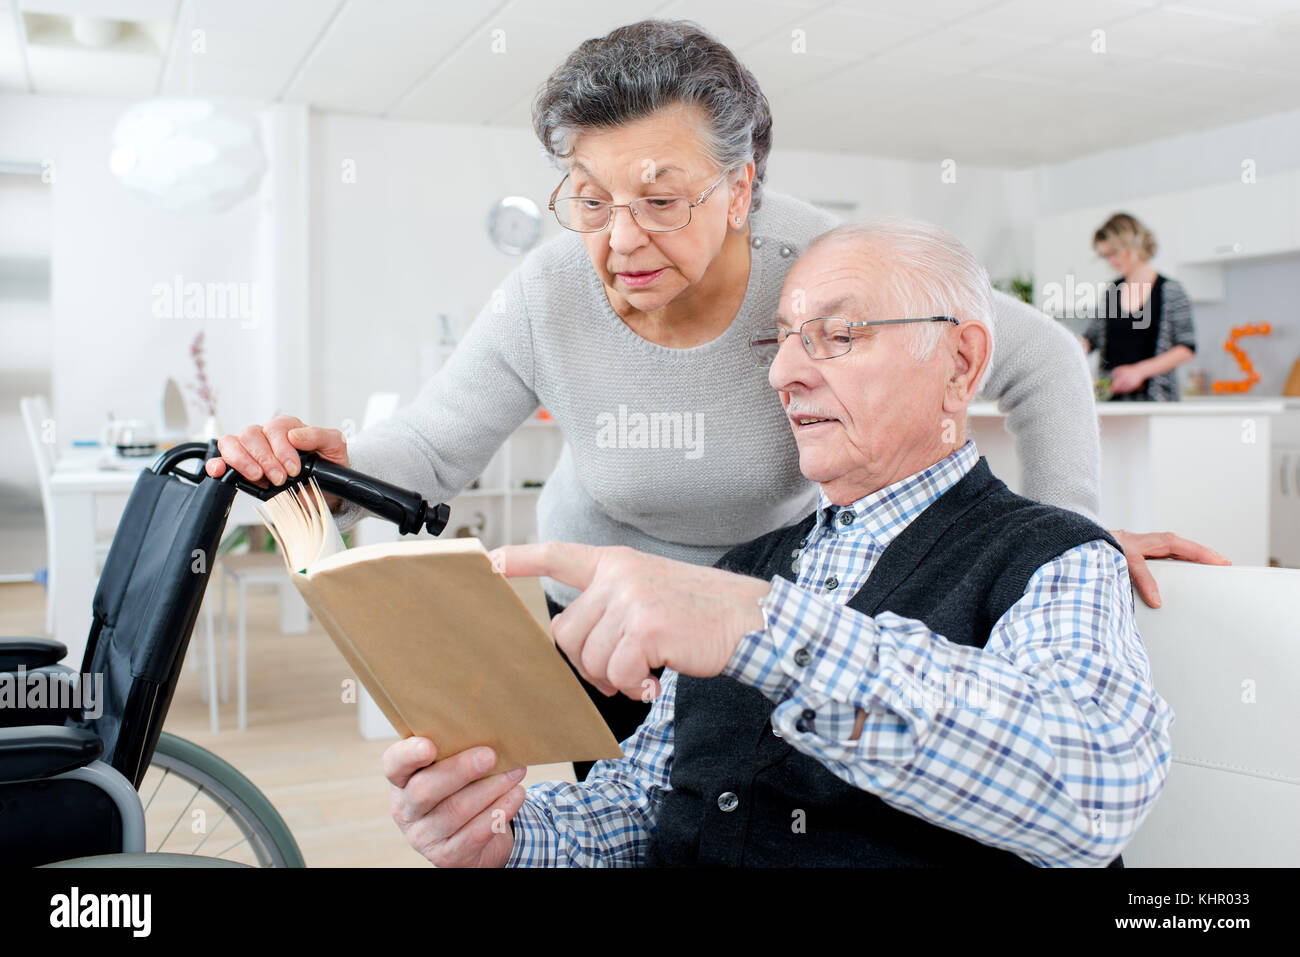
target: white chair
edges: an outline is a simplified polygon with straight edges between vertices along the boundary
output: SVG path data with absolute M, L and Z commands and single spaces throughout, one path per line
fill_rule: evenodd
M 233 579 L 237 587 L 237 724 L 239 730 L 245 730 L 247 725 L 247 589 L 249 585 L 274 585 L 278 587 L 292 584 L 283 555 L 279 552 L 251 552 L 224 556 L 218 562 L 222 572 L 220 586 L 222 697 L 226 698 L 226 640 L 228 631 L 227 602 L 227 583 Z M 207 687 L 212 688 L 211 676 Z
M 50 517 L 53 513 L 53 501 L 49 483 L 57 460 L 57 447 L 55 441 L 46 441 L 46 427 L 53 419 L 47 399 L 42 394 L 20 397 L 20 410 L 36 467 L 47 538 L 46 615 L 45 631 L 54 634 L 55 594 L 56 583 L 52 572 L 56 565 L 54 527 Z M 96 536 L 95 557 L 100 563 L 106 557 L 112 541 L 112 533 Z
M 1137 624 L 1148 651 L 1155 688 L 1176 712 L 1171 731 L 1173 759 L 1162 795 L 1122 854 L 1126 865 L 1137 867 L 1221 867 L 1294 866 L 1300 863 L 1300 749 L 1296 742 L 1300 711 L 1300 569 L 1208 566 L 1161 560 L 1149 564 L 1162 592 L 1163 607 L 1152 610 L 1137 598 Z

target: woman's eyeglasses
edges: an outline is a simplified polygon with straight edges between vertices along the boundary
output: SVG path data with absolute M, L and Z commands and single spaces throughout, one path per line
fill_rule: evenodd
M 758 363 L 765 367 L 772 363 L 786 338 L 797 332 L 808 355 L 813 359 L 827 359 L 842 355 L 850 351 L 852 344 L 851 329 L 855 327 L 940 321 L 958 324 L 959 319 L 948 316 L 861 321 L 851 321 L 838 317 L 826 317 L 810 319 L 801 324 L 797 330 L 778 329 L 764 330 L 753 334 L 750 339 L 750 348 Z
M 679 230 L 690 224 L 693 208 L 704 203 L 732 170 L 727 170 L 715 183 L 703 191 L 694 202 L 684 196 L 643 197 L 626 204 L 614 204 L 585 196 L 568 196 L 557 198 L 560 189 L 568 178 L 568 173 L 552 194 L 548 207 L 555 215 L 560 224 L 567 229 L 586 233 L 603 231 L 609 224 L 616 208 L 628 208 L 637 226 L 648 231 L 663 232 Z

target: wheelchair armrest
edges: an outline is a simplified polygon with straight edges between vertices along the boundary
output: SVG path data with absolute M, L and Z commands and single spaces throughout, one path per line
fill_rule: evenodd
M 49 725 L 38 725 L 7 728 L 0 728 L 0 782 L 7 782 L 49 777 L 90 764 L 100 756 L 103 750 L 103 740 L 93 732 L 83 729 Z
M 62 660 L 67 654 L 66 644 L 53 639 L 41 637 L 13 636 L 0 637 L 0 671 L 15 671 L 21 666 L 30 669 L 51 665 Z

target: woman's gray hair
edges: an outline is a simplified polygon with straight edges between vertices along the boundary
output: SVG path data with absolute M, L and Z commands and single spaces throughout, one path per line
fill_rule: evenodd
M 885 218 L 841 225 L 815 238 L 804 255 L 829 242 L 846 241 L 874 260 L 880 250 L 901 268 L 889 268 L 882 292 L 902 314 L 878 318 L 902 318 L 947 315 L 966 321 L 979 321 L 988 329 L 990 341 L 989 362 L 978 386 L 982 390 L 993 364 L 994 336 L 994 299 L 988 271 L 956 236 L 936 224 L 917 220 Z M 930 358 L 947 324 L 920 323 L 903 327 L 910 332 L 907 350 L 918 362 Z
M 751 210 L 757 210 L 771 141 L 771 117 L 769 105 L 753 75 L 729 49 L 692 21 L 651 19 L 616 28 L 605 36 L 586 40 L 561 64 L 541 87 L 533 102 L 533 127 L 547 152 L 557 162 L 572 155 L 574 135 L 584 129 L 609 129 L 650 115 L 661 109 L 681 102 L 702 108 L 710 121 L 702 136 L 711 159 L 719 168 L 728 170 L 755 161 Z

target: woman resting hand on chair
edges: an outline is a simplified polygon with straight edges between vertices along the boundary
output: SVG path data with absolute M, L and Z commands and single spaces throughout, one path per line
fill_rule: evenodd
M 280 414 L 264 425 L 250 424 L 237 435 L 228 434 L 217 439 L 221 457 L 206 460 L 205 471 L 210 477 L 219 478 L 224 474 L 228 463 L 241 475 L 264 488 L 285 483 L 288 477 L 297 476 L 301 467 L 298 452 L 316 452 L 320 458 L 346 467 L 350 466 L 346 441 L 341 430 L 308 426 L 297 417 Z M 330 510 L 336 510 L 341 501 L 336 495 L 324 494 L 325 501 Z

